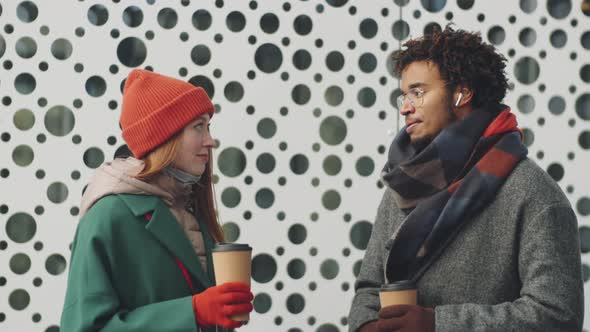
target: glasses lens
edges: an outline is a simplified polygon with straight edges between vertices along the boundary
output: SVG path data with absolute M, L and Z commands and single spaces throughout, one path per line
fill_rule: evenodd
M 401 96 L 398 96 L 396 100 L 397 104 L 398 110 L 401 110 L 402 106 L 403 108 L 404 100 L 404 95 L 399 95 Z

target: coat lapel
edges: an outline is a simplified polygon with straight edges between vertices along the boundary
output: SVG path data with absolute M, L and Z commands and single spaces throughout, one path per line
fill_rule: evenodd
M 145 227 L 170 253 L 174 257 L 178 258 L 184 265 L 190 274 L 198 280 L 202 284 L 204 288 L 208 288 L 213 284 L 212 279 L 202 268 L 198 257 L 179 224 L 168 208 L 160 198 L 154 196 L 140 195 L 122 195 L 122 199 L 126 202 L 135 216 L 141 217 L 147 213 L 153 211 L 151 219 Z M 207 240 L 205 240 L 206 251 L 209 259 L 210 253 L 210 239 L 207 247 Z M 208 232 L 203 231 L 203 235 Z

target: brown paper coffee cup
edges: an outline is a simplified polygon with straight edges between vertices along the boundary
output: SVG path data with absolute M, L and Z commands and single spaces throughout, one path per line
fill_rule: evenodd
M 381 306 L 383 308 L 391 305 L 404 304 L 410 304 L 417 305 L 417 290 L 415 285 L 412 281 L 408 280 L 403 280 L 397 282 L 385 285 L 381 287 L 379 295 Z
M 220 285 L 227 282 L 242 282 L 250 285 L 251 273 L 251 259 L 252 249 L 248 244 L 226 243 L 218 243 L 212 250 L 213 263 L 216 285 Z M 249 314 L 231 316 L 229 317 L 237 321 L 245 321 L 249 320 Z

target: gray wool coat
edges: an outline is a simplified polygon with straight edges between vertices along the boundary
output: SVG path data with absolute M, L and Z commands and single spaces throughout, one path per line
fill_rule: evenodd
M 493 201 L 482 211 L 468 220 L 450 238 L 447 246 L 438 252 L 417 277 L 418 305 L 435 308 L 435 326 L 437 332 L 478 331 L 581 331 L 583 326 L 584 304 L 580 249 L 577 219 L 566 197 L 554 181 L 532 161 L 525 159 L 511 173 Z M 384 282 L 384 267 L 388 253 L 384 244 L 404 220 L 405 214 L 396 207 L 392 191 L 389 187 L 384 194 L 355 286 L 355 294 L 349 316 L 349 332 L 357 331 L 363 324 L 376 319 L 380 309 L 378 289 Z

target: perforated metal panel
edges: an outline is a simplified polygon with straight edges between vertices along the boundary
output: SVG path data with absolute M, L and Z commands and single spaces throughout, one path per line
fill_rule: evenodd
M 441 26 L 452 20 L 458 28 L 480 31 L 484 39 L 493 43 L 509 60 L 507 71 L 513 86 L 504 102 L 512 106 L 524 131 L 531 158 L 548 171 L 568 196 L 579 218 L 585 281 L 590 277 L 590 204 L 587 168 L 590 163 L 590 63 L 590 31 L 588 1 L 424 1 L 392 0 L 352 1 L 343 0 L 311 1 L 34 1 L 2 0 L 0 6 L 0 211 L 0 331 L 57 331 L 69 268 L 69 246 L 75 231 L 81 194 L 96 166 L 126 152 L 118 125 L 122 82 L 132 67 L 148 68 L 203 86 L 213 99 L 218 111 L 211 126 L 219 147 L 215 150 L 216 189 L 221 219 L 228 239 L 253 245 L 253 286 L 255 311 L 244 331 L 346 331 L 353 286 L 383 190 L 377 180 L 394 133 L 402 125 L 392 101 L 399 94 L 397 77 L 392 76 L 390 56 L 407 38 L 421 35 L 435 23 Z M 589 282 L 585 283 L 586 298 L 590 298 Z

